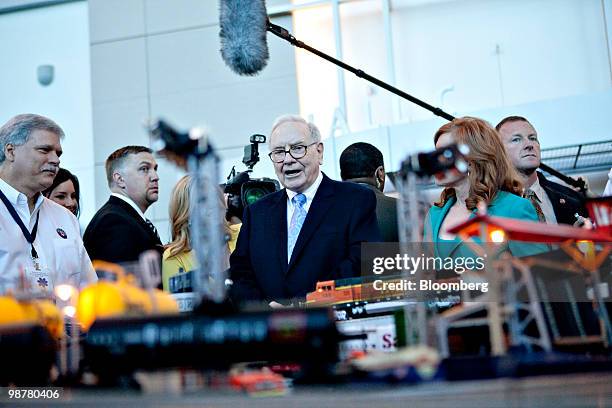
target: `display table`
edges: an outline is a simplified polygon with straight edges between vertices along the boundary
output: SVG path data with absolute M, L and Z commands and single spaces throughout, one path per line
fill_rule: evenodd
M 115 408 L 144 406 L 157 407 L 247 407 L 251 408 L 302 407 L 307 408 L 340 407 L 363 408 L 382 407 L 430 407 L 434 408 L 483 407 L 547 407 L 612 406 L 612 373 L 593 373 L 554 376 L 457 382 L 438 382 L 415 385 L 383 385 L 361 384 L 325 386 L 298 386 L 287 396 L 255 398 L 238 393 L 215 391 L 201 391 L 177 395 L 162 393 L 145 394 L 118 390 L 65 390 L 63 398 L 56 402 L 46 401 L 43 406 L 66 405 L 111 407 Z M 11 406 L 19 405 L 11 402 Z

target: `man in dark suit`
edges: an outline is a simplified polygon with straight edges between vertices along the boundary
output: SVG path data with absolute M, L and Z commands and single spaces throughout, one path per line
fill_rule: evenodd
M 376 196 L 376 213 L 378 224 L 383 242 L 398 242 L 397 205 L 397 199 L 387 196 L 383 193 L 385 184 L 385 171 L 383 157 L 382 153 L 374 146 L 368 143 L 358 142 L 347 147 L 342 153 L 339 161 L 342 180 L 361 184 L 369 188 L 375 192 Z
M 510 116 L 503 119 L 496 127 L 510 159 L 522 178 L 525 188 L 525 196 L 531 200 L 541 221 L 551 224 L 559 224 L 580 225 L 585 221 L 581 219 L 577 220 L 576 214 L 583 217 L 589 217 L 585 205 L 585 197 L 572 189 L 546 179 L 542 173 L 535 171 L 540 165 L 541 155 L 537 132 L 526 118 L 518 116 Z
M 509 116 L 500 121 L 496 127 L 511 161 L 521 177 L 525 188 L 525 197 L 531 200 L 540 221 L 550 224 L 567 224 L 577 226 L 592 227 L 585 205 L 585 197 L 572 189 L 546 179 L 542 173 L 535 171 L 540 165 L 541 155 L 537 132 L 532 125 L 526 118 L 519 116 Z M 590 334 L 598 333 L 597 318 L 590 303 L 578 302 L 568 299 L 564 302 L 544 302 L 544 312 L 550 327 L 555 327 L 558 332 L 577 337 L 584 334 L 584 330 Z M 584 281 L 577 276 L 555 282 L 559 285 L 569 283 L 570 286 L 584 287 Z M 553 286 L 540 280 L 539 285 L 546 286 L 549 293 L 561 293 L 558 286 Z M 578 310 L 582 320 L 583 327 L 580 332 L 577 328 L 575 317 Z M 548 253 L 547 257 L 558 257 L 553 253 Z
M 323 155 L 323 146 L 320 134 L 316 126 L 297 116 L 286 115 L 278 119 L 272 128 L 269 145 L 276 174 L 284 189 L 266 196 L 245 209 L 243 221 L 236 248 L 230 259 L 230 273 L 233 283 L 230 294 L 234 302 L 255 301 L 266 301 L 273 307 L 278 307 L 284 302 L 301 298 L 315 289 L 317 281 L 356 277 L 360 274 L 361 242 L 380 241 L 375 212 L 376 204 L 375 194 L 370 190 L 355 183 L 344 183 L 331 180 L 320 171 Z
M 90 258 L 117 263 L 137 261 L 142 252 L 152 249 L 159 251 L 161 256 L 162 247 L 160 239 L 154 226 L 144 215 L 148 207 L 158 200 L 158 182 L 159 178 L 157 172 L 158 165 L 153 157 L 151 149 L 141 146 L 127 146 L 117 150 L 110 155 L 105 163 L 108 184 L 112 193 L 110 198 L 98 211 L 89 224 L 84 235 L 84 243 Z

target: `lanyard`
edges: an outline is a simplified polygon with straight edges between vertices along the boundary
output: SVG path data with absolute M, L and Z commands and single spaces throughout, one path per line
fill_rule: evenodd
M 31 233 L 26 227 L 13 206 L 8 199 L 4 193 L 0 189 L 0 198 L 5 205 L 14 220 L 20 228 L 24 236 L 27 241 L 31 246 L 31 253 L 32 259 L 36 260 L 38 256 L 37 252 L 33 245 L 33 243 L 36 238 L 38 226 L 40 211 L 37 213 L 37 217 L 33 229 Z

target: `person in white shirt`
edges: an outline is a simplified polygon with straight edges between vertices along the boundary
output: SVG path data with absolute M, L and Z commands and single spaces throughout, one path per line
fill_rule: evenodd
M 98 211 L 88 225 L 84 234 L 84 241 L 86 249 L 93 260 L 100 260 L 116 263 L 127 263 L 138 261 L 141 253 L 150 250 L 156 250 L 160 255 L 160 260 L 163 249 L 157 230 L 144 214 L 151 204 L 157 201 L 159 192 L 159 177 L 157 173 L 158 166 L 152 154 L 152 150 L 143 146 L 127 146 L 117 150 L 110 155 L 106 162 L 106 172 L 108 184 L 112 194 L 108 201 Z
M 51 186 L 58 170 L 62 151 L 60 139 L 64 137 L 64 132 L 55 122 L 43 116 L 32 114 L 16 115 L 0 128 L 0 293 L 14 292 L 20 287 L 26 287 L 34 293 L 52 295 L 54 286 L 66 283 L 81 288 L 97 280 L 96 275 L 81 239 L 78 221 L 70 211 L 44 197 L 41 192 Z

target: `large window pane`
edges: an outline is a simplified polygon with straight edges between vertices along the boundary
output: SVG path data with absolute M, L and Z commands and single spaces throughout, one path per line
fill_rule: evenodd
M 327 137 L 331 128 L 333 114 L 338 105 L 337 81 L 336 66 L 305 50 L 296 49 L 296 67 L 298 82 L 298 89 L 301 114 L 315 122 L 320 128 L 323 138 Z M 335 57 L 334 33 L 331 6 L 326 5 L 310 8 L 297 10 L 293 13 L 294 21 L 294 29 L 296 38 L 317 49 Z

